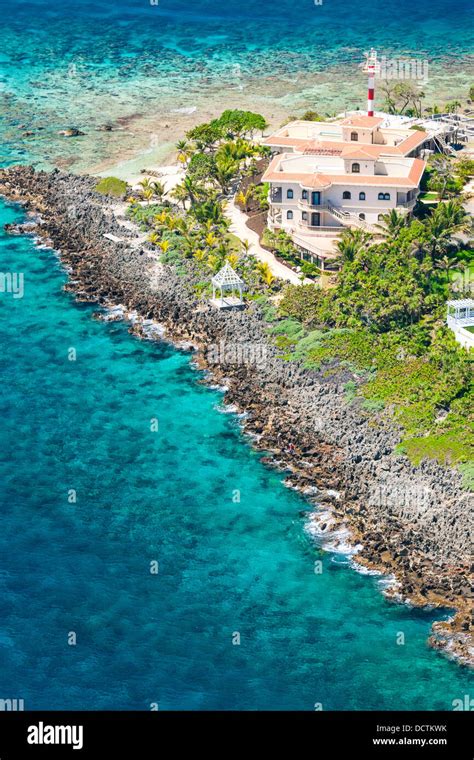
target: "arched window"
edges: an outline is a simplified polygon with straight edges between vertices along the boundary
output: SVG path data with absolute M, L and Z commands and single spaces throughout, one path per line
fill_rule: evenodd
M 385 194 L 383 193 L 379 193 L 378 196 L 378 200 L 384 200 L 385 198 Z
M 302 212 L 302 219 L 303 221 L 307 221 L 308 217 L 308 213 L 306 212 Z
M 307 190 L 303 190 L 302 193 L 302 198 L 303 200 L 307 200 L 308 198 L 308 192 Z
M 383 214 L 379 214 L 378 216 L 378 220 L 379 222 L 383 222 L 384 220 L 384 216 Z
M 384 200 L 390 200 L 390 193 L 385 193 L 384 198 Z
M 293 218 L 293 211 L 289 210 L 288 210 L 286 215 L 288 220 L 292 220 Z
M 287 198 L 289 199 L 293 199 L 294 195 L 294 193 L 292 189 L 288 189 L 287 192 Z
M 364 213 L 360 213 L 359 215 L 359 219 L 364 220 L 365 220 L 365 215 Z
M 360 164 L 358 163 L 353 163 L 352 166 L 352 173 L 360 173 Z
M 347 191 L 344 191 L 343 194 L 343 198 L 344 200 L 349 199 L 351 199 L 351 192 Z
M 365 201 L 366 199 L 366 193 L 364 192 L 360 192 L 359 195 L 359 200 L 361 201 Z
M 352 132 L 351 135 L 351 141 L 358 141 L 358 133 L 356 132 Z

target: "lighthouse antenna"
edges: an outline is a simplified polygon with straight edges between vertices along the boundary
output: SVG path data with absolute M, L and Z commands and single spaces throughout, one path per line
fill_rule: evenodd
M 374 116 L 375 84 L 375 78 L 377 67 L 377 54 L 375 49 L 371 48 L 370 52 L 364 53 L 366 60 L 363 70 L 368 73 L 368 84 L 367 107 L 367 116 Z

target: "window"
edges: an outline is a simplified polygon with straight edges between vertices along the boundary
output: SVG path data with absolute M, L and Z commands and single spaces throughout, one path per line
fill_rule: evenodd
M 288 220 L 292 220 L 293 218 L 293 211 L 289 210 L 288 211 L 286 216 Z
M 358 163 L 353 163 L 352 166 L 352 173 L 360 173 L 360 164 Z
M 380 222 L 384 222 L 384 216 L 383 214 L 379 214 L 378 217 L 378 221 Z
M 308 215 L 307 212 L 302 212 L 302 220 L 305 221 L 308 219 Z
M 352 132 L 351 135 L 351 141 L 358 141 L 358 133 L 356 132 Z
M 361 201 L 365 201 L 366 199 L 366 193 L 364 192 L 360 192 L 359 195 L 359 200 Z
M 385 193 L 384 198 L 384 200 L 390 200 L 390 193 Z
M 307 190 L 303 190 L 302 193 L 302 198 L 303 200 L 307 200 L 308 198 L 308 192 Z
M 351 192 L 347 191 L 344 191 L 343 194 L 343 198 L 344 200 L 349 199 L 351 199 Z
M 365 220 L 365 215 L 364 213 L 360 213 L 359 215 L 359 219 L 364 220 Z
M 289 199 L 293 199 L 294 195 L 294 194 L 292 189 L 288 189 L 287 192 L 287 198 Z
M 379 193 L 378 196 L 378 200 L 384 200 L 384 193 Z

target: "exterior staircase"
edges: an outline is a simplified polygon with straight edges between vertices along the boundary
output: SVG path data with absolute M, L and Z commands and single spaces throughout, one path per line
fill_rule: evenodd
M 365 220 L 359 218 L 358 215 L 336 208 L 328 204 L 327 209 L 332 216 L 333 216 L 345 226 L 352 227 L 356 227 L 364 230 L 368 232 L 376 232 L 377 230 L 375 226 L 370 224 Z
M 456 150 L 448 143 L 443 135 L 440 134 L 433 137 L 435 143 L 442 153 L 449 156 L 452 155 L 457 155 Z

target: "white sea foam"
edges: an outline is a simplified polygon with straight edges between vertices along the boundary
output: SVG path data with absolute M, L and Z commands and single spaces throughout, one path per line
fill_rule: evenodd
M 225 404 L 218 404 L 214 405 L 214 407 L 218 412 L 225 414 L 236 414 L 238 417 L 238 408 L 236 405 L 232 404 L 227 405 Z
M 367 568 L 365 565 L 359 564 L 356 560 L 352 559 L 350 561 L 350 566 L 361 575 L 372 576 L 381 576 L 382 572 L 378 570 Z M 378 582 L 382 583 L 382 579 Z
M 147 339 L 152 339 L 161 338 L 165 333 L 165 329 L 163 325 L 155 320 L 151 319 L 147 319 L 142 322 L 143 333 Z
M 224 393 L 228 391 L 228 387 L 226 385 L 222 385 L 215 383 L 214 384 L 210 384 L 208 387 L 213 390 L 215 390 Z M 211 373 L 207 373 L 207 376 L 211 376 Z
M 331 527 L 334 523 L 334 518 L 331 512 L 327 511 L 321 511 L 312 513 L 305 527 L 306 531 L 312 536 L 321 537 L 331 532 Z M 323 523 L 325 525 L 324 530 L 322 527 Z
M 333 532 L 328 540 L 324 542 L 323 547 L 326 551 L 330 551 L 335 553 L 344 555 L 349 557 L 358 553 L 362 548 L 361 544 L 352 545 L 348 540 L 350 535 L 349 531 L 346 529 L 341 529 L 341 530 Z

